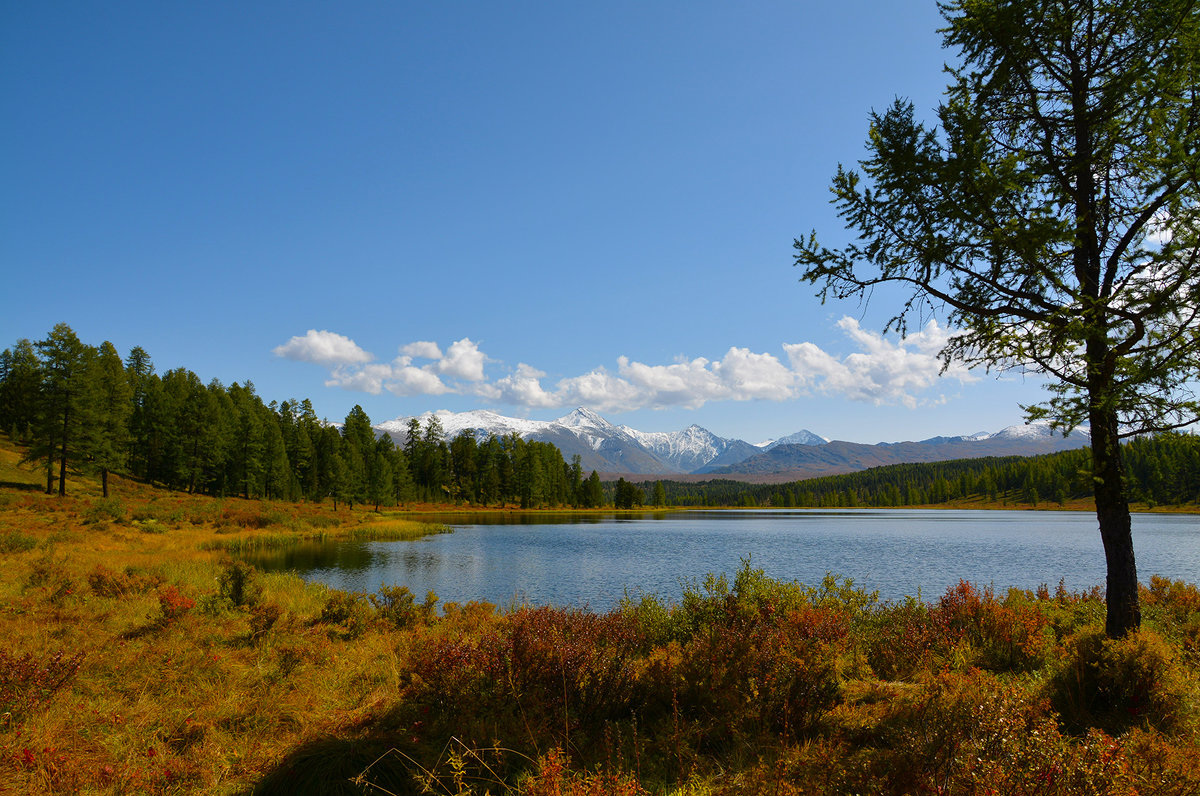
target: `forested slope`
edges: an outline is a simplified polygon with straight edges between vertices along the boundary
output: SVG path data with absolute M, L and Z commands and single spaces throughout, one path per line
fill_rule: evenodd
M 668 502 L 675 505 L 809 507 L 888 507 L 947 504 L 954 501 L 969 500 L 1037 506 L 1060 504 L 1093 496 L 1089 450 L 1080 449 L 1033 457 L 996 457 L 928 463 L 893 464 L 859 472 L 780 484 L 753 485 L 725 480 L 696 483 L 663 482 Z M 1131 500 L 1148 507 L 1200 504 L 1200 438 L 1191 434 L 1174 433 L 1134 439 L 1123 446 Z
M 0 353 L 0 427 L 24 448 L 25 462 L 38 464 L 47 490 L 65 494 L 68 475 L 98 474 L 107 492 L 108 472 L 126 473 L 146 482 L 193 493 L 293 500 L 325 500 L 388 506 L 416 501 L 519 505 L 526 508 L 561 505 L 597 506 L 602 496 L 598 475 L 585 481 L 578 459 L 567 465 L 556 446 L 512 436 L 479 440 L 467 433 L 447 440 L 436 418 L 416 430 L 399 449 L 388 435 L 377 435 L 367 414 L 356 405 L 339 425 L 318 418 L 308 399 L 263 402 L 251 380 L 226 386 L 216 379 L 206 384 L 192 371 L 180 367 L 158 375 L 147 351 L 135 346 L 122 361 L 111 342 L 95 347 L 81 342 L 67 324 L 59 324 L 43 341 L 22 340 Z

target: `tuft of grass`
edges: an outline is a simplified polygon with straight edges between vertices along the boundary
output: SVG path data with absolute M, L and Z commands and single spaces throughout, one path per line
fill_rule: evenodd
M 35 537 L 16 531 L 8 531 L 0 535 L 0 554 L 24 552 L 34 549 L 38 545 L 38 541 Z
M 371 522 L 351 526 L 339 525 L 334 528 L 320 527 L 314 530 L 303 531 L 260 533 L 236 536 L 225 539 L 207 539 L 200 543 L 200 549 L 208 551 L 221 551 L 234 555 L 283 549 L 310 542 L 351 541 L 405 541 L 418 539 L 429 535 L 453 532 L 451 527 L 441 524 L 424 523 L 407 520 Z

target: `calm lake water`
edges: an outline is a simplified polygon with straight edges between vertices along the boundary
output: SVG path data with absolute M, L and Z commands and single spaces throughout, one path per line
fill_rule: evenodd
M 961 578 L 1004 591 L 1011 586 L 1032 589 L 1045 582 L 1053 589 L 1062 577 L 1069 591 L 1105 585 L 1105 564 L 1096 518 L 1083 512 L 880 510 L 772 510 L 671 512 L 653 515 L 448 515 L 436 519 L 454 526 L 454 532 L 406 542 L 349 542 L 305 546 L 269 556 L 248 557 L 262 569 L 295 571 L 302 577 L 342 589 L 373 592 L 382 584 L 407 586 L 420 598 L 432 589 L 442 601 L 484 600 L 506 607 L 515 601 L 608 610 L 625 595 L 655 594 L 672 602 L 680 596 L 682 585 L 711 573 L 735 574 L 746 557 L 773 578 L 817 585 L 828 571 L 893 600 L 918 593 L 932 601 Z M 1153 574 L 1195 582 L 1200 578 L 1200 515 L 1135 514 L 1134 537 L 1140 579 L 1144 582 Z

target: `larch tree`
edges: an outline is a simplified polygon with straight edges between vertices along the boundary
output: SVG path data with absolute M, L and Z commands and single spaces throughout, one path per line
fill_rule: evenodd
M 943 359 L 991 369 L 1019 368 L 1047 376 L 1049 398 L 1025 409 L 1030 419 L 1046 418 L 1062 433 L 1086 425 L 1091 436 L 1091 475 L 1107 567 L 1107 633 L 1116 638 L 1140 626 L 1138 587 L 1121 440 L 1128 436 L 1189 426 L 1200 414 L 1194 390 L 1200 371 L 1200 3 L 1194 0 L 955 0 L 941 4 L 944 44 L 959 55 L 934 126 L 917 122 L 911 104 L 899 100 L 883 114 L 873 113 L 861 173 L 839 167 L 832 188 L 841 217 L 858 238 L 839 249 L 820 245 L 815 233 L 795 243 L 795 262 L 823 297 L 867 299 L 878 285 L 896 284 L 908 295 L 888 325 L 903 334 L 911 317 L 942 311 L 955 331 L 942 353 Z
M 87 460 L 91 429 L 95 420 L 95 373 L 96 349 L 82 343 L 68 324 L 60 323 L 55 326 L 46 339 L 35 343 L 40 359 L 43 388 L 41 402 L 35 422 L 32 444 L 23 456 L 26 461 L 46 461 L 46 494 L 54 493 L 55 465 L 57 461 L 58 496 L 66 496 L 66 474 L 81 472 Z
M 42 381 L 39 358 L 33 343 L 27 339 L 21 339 L 11 348 L 0 352 L 0 427 L 9 433 L 14 442 L 24 442 L 29 436 L 35 421 L 41 401 Z
M 98 350 L 95 365 L 94 401 L 95 419 L 91 432 L 92 439 L 91 450 L 92 466 L 100 472 L 103 497 L 109 497 L 109 473 L 114 470 L 123 470 L 126 463 L 130 437 L 129 420 L 132 409 L 132 391 L 122 362 L 113 343 L 105 341 Z

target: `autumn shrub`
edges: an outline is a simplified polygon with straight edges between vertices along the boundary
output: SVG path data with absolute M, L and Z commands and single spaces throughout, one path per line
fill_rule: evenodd
M 475 631 L 421 630 L 410 649 L 404 688 L 407 703 L 426 711 L 433 730 L 475 742 L 501 739 L 508 744 L 581 743 L 599 738 L 609 722 L 627 719 L 639 703 L 637 654 L 641 642 L 635 625 L 619 611 L 601 615 L 573 609 L 521 607 L 499 618 L 477 614 Z
M 1148 587 L 1141 588 L 1141 598 L 1148 609 L 1158 609 L 1171 619 L 1180 623 L 1188 621 L 1193 614 L 1200 613 L 1200 589 L 1195 585 L 1179 580 L 1174 581 L 1157 575 L 1152 575 Z
M 168 526 L 158 519 L 154 518 L 148 518 L 139 520 L 136 519 L 132 521 L 133 526 L 143 533 L 150 534 L 165 534 L 168 530 Z
M 479 716 L 493 711 L 507 699 L 501 690 L 504 684 L 496 681 L 495 675 L 499 670 L 492 654 L 495 645 L 484 646 L 480 635 L 457 633 L 422 633 L 415 639 L 409 652 L 404 672 L 402 692 L 408 702 L 420 706 L 421 710 L 435 719 L 445 718 L 450 725 L 469 735 L 459 718 Z
M 276 509 L 263 510 L 255 507 L 243 506 L 226 506 L 213 521 L 217 527 L 224 527 L 233 526 L 248 529 L 262 529 L 274 525 L 284 524 L 288 518 L 283 512 Z
M 1121 736 L 1119 742 L 1125 757 L 1128 761 L 1128 772 L 1138 792 L 1182 796 L 1200 793 L 1200 752 L 1195 743 L 1187 744 L 1151 729 L 1134 728 Z
M 535 769 L 528 777 L 519 783 L 516 792 L 520 796 L 642 796 L 648 793 L 630 772 L 604 770 L 575 772 L 570 769 L 568 757 L 560 747 L 554 747 L 538 759 Z
M 164 502 L 160 503 L 153 498 L 150 503 L 143 503 L 135 506 L 130 512 L 130 519 L 135 525 L 142 526 L 149 523 L 151 527 L 172 525 L 177 526 L 185 519 L 186 513 L 182 507 Z
M 250 609 L 250 635 L 252 640 L 258 640 L 265 636 L 279 621 L 283 615 L 283 609 L 275 603 L 258 603 Z
M 793 608 L 780 612 L 773 602 L 742 601 L 732 592 L 708 607 L 711 612 L 685 642 L 672 642 L 651 654 L 646 665 L 646 699 L 643 709 L 650 719 L 687 722 L 691 742 L 699 748 L 717 752 L 764 735 L 797 737 L 809 733 L 841 696 L 839 658 L 847 643 L 849 623 L 843 612 L 800 602 Z
M 1038 610 L 1046 619 L 1055 639 L 1060 642 L 1083 629 L 1105 623 L 1106 606 L 1104 592 L 1098 585 L 1086 591 L 1073 592 L 1066 589 L 1064 581 L 1060 580 L 1052 597 L 1048 588 L 1040 589 L 1036 605 Z
M 328 626 L 332 633 L 344 639 L 356 639 L 365 632 L 373 618 L 373 610 L 363 593 L 334 590 L 330 592 L 315 623 Z
M 893 702 L 877 731 L 883 752 L 873 762 L 876 789 L 898 793 L 921 792 L 975 793 L 987 782 L 981 771 L 994 778 L 1002 767 L 1027 773 L 1036 779 L 1043 765 L 1036 758 L 1057 735 L 1057 727 L 1041 705 L 1014 684 L 1004 682 L 986 672 L 974 668 L 965 672 L 944 672 L 921 682 L 919 687 Z M 1043 792 L 1036 787 L 1028 790 L 1015 789 L 998 792 Z
M 1080 632 L 1066 640 L 1062 656 L 1045 685 L 1046 694 L 1068 730 L 1079 731 L 1095 727 L 1115 735 L 1134 727 L 1150 727 L 1169 734 L 1180 734 L 1195 729 L 1197 689 L 1195 678 L 1178 660 L 1175 652 L 1158 634 L 1146 629 L 1133 632 L 1120 639 L 1109 639 L 1099 628 Z
M 309 528 L 316 529 L 327 529 L 337 527 L 344 524 L 345 520 L 337 516 L 333 516 L 317 514 L 309 514 L 296 520 L 296 524 Z
M 438 599 L 432 591 L 428 592 L 424 603 L 416 604 L 414 594 L 406 586 L 394 586 L 382 585 L 377 592 L 368 596 L 368 600 L 374 608 L 376 617 L 398 630 L 419 622 L 428 622 L 434 616 Z
M 620 601 L 618 609 L 638 628 L 644 645 L 644 652 L 666 644 L 682 635 L 683 613 L 679 608 L 666 603 L 653 594 L 642 594 L 635 598 L 627 592 Z
M 184 593 L 176 585 L 168 584 L 158 588 L 159 613 L 158 620 L 159 624 L 166 626 L 172 624 L 184 616 L 195 607 L 195 600 Z
M 934 628 L 930 618 L 929 606 L 916 598 L 910 597 L 901 602 L 883 604 L 874 612 L 864 631 L 867 662 L 876 676 L 888 680 L 906 680 L 925 668 L 929 662 L 933 646 Z
M 1141 589 L 1143 615 L 1158 631 L 1181 644 L 1185 657 L 1193 667 L 1200 667 L 1200 588 L 1180 580 L 1174 581 L 1155 575 L 1150 578 L 1149 586 Z
M 1004 601 L 998 600 L 989 586 L 980 591 L 970 583 L 961 580 L 956 586 L 951 586 L 929 612 L 937 644 L 952 663 L 975 665 L 994 671 L 1029 671 L 1040 667 L 1049 648 L 1048 621 L 1034 604 L 1032 596 L 1013 589 Z
M 36 709 L 49 701 L 53 695 L 65 687 L 76 676 L 84 657 L 83 651 L 68 656 L 65 651 L 49 653 L 42 656 L 27 652 L 18 656 L 0 648 L 0 716 L 9 716 L 11 721 L 19 721 Z
M 637 698 L 635 659 L 640 643 L 637 627 L 621 612 L 597 614 L 586 611 L 545 607 L 522 607 L 511 614 L 501 633 L 492 637 L 491 643 L 497 645 L 492 658 L 500 667 L 498 674 L 512 688 L 514 696 L 522 700 L 524 710 L 540 712 L 550 726 L 565 726 L 568 732 L 596 733 L 605 721 L 628 715 Z

